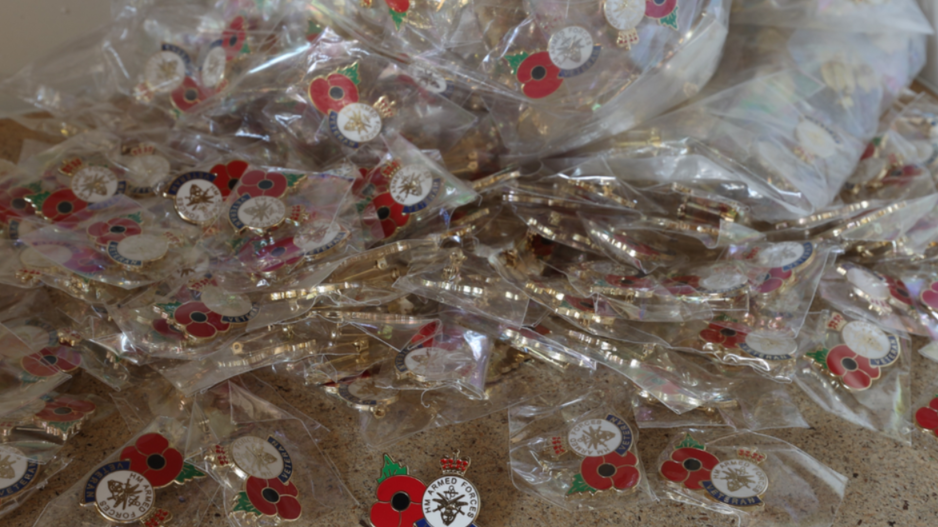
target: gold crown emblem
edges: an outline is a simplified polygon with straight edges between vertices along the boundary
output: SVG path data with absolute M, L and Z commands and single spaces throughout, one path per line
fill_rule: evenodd
M 142 144 L 132 148 L 130 151 L 130 155 L 135 157 L 137 156 L 152 155 L 155 151 L 155 146 L 150 144 Z
M 466 460 L 458 458 L 460 452 L 456 451 L 451 457 L 444 457 L 440 459 L 441 470 L 444 475 L 463 475 L 469 467 L 471 460 L 466 459 Z
M 391 180 L 402 168 L 400 161 L 394 160 L 382 166 L 380 170 L 381 173 L 386 179 Z
M 740 448 L 737 453 L 740 458 L 749 460 L 757 464 L 761 463 L 765 460 L 767 456 L 754 450 L 744 448 Z
M 62 173 L 69 176 L 73 175 L 85 165 L 81 158 L 71 158 L 63 161 L 62 165 L 59 169 Z

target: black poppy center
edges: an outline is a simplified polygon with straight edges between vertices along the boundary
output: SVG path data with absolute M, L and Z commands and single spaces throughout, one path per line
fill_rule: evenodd
M 847 370 L 852 371 L 858 369 L 858 364 L 853 358 L 844 358 L 841 362 L 843 367 Z
M 190 318 L 193 322 L 202 323 L 207 322 L 208 318 L 206 314 L 198 311 L 191 313 Z
M 63 214 L 67 214 L 73 211 L 74 207 L 72 203 L 67 201 L 64 201 L 56 205 L 56 209 L 58 213 Z
M 733 337 L 737 335 L 737 331 L 728 328 L 724 328 L 720 330 L 721 335 L 722 335 L 726 337 Z
M 12 207 L 16 210 L 22 210 L 26 208 L 27 204 L 26 200 L 22 198 L 14 198 L 11 203 Z
M 604 463 L 598 467 L 597 472 L 600 476 L 605 477 L 612 477 L 616 472 L 616 467 L 608 463 Z
M 401 512 L 405 510 L 409 507 L 411 503 L 411 499 L 406 493 L 402 492 L 398 492 L 393 495 L 390 502 L 393 509 L 398 512 Z
M 198 100 L 198 91 L 194 88 L 189 88 L 184 91 L 184 99 L 188 102 L 192 102 Z
M 532 79 L 537 80 L 541 80 L 545 78 L 547 74 L 546 67 L 538 65 L 534 67 L 531 72 Z
M 147 461 L 146 461 L 148 469 L 158 470 L 162 469 L 166 465 L 166 461 L 164 457 L 160 454 L 154 454 L 147 457 Z
M 229 190 L 233 190 L 236 185 L 238 184 L 239 180 L 237 179 L 230 179 L 227 185 Z
M 390 211 L 389 207 L 384 206 L 379 208 L 378 207 L 377 213 L 378 219 L 383 221 L 383 220 L 387 219 L 390 215 Z
M 72 413 L 72 409 L 67 407 L 60 407 L 53 410 L 53 414 L 60 415 L 67 415 L 71 413 Z
M 690 471 L 694 471 L 698 470 L 703 467 L 701 463 L 698 459 L 690 458 L 683 461 L 683 466 L 686 470 Z
M 44 361 L 51 365 L 55 365 L 58 361 L 58 357 L 54 355 L 45 355 L 47 356 L 43 356 L 43 361 Z
M 269 487 L 264 489 L 261 493 L 263 498 L 267 501 L 271 503 L 276 503 L 279 501 L 280 497 L 279 493 L 275 490 Z
M 344 96 L 344 90 L 340 87 L 334 86 L 329 89 L 329 95 L 332 99 L 337 100 L 341 100 Z
M 277 247 L 271 251 L 271 255 L 275 257 L 279 257 L 285 253 L 286 249 L 283 247 Z
M 904 289 L 900 288 L 896 289 L 896 293 L 897 292 L 899 296 L 906 297 L 910 296 L 908 291 Z
M 126 231 L 126 227 L 121 225 L 115 225 L 110 227 L 109 231 L 112 233 L 119 234 L 123 233 Z
M 237 35 L 232 35 L 229 39 L 229 47 L 231 47 L 235 46 L 238 40 L 238 39 Z
M 270 180 L 265 179 L 258 183 L 258 188 L 265 190 L 271 189 L 274 185 L 274 183 Z

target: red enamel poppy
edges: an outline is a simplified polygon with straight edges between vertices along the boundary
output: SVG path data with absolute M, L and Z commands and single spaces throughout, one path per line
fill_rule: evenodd
M 77 273 L 91 274 L 101 270 L 109 265 L 108 261 L 99 253 L 88 247 L 82 247 L 73 251 L 70 259 L 61 265 L 66 268 Z
M 187 112 L 194 107 L 210 96 L 211 94 L 201 88 L 197 82 L 192 78 L 187 76 L 181 85 L 174 90 L 171 94 L 171 98 L 176 108 L 182 112 Z
M 658 19 L 665 18 L 673 12 L 677 6 L 677 0 L 646 0 L 646 8 L 645 15 L 651 18 Z
M 912 298 L 910 293 L 902 280 L 898 280 L 888 276 L 884 276 L 885 279 L 889 288 L 890 293 L 895 300 L 907 305 L 912 305 Z
M 555 245 L 553 241 L 538 235 L 533 235 L 528 240 L 528 247 L 535 256 L 541 258 L 549 257 L 553 252 Z
M 245 245 L 241 252 L 241 261 L 250 262 L 257 272 L 263 273 L 276 271 L 286 266 L 296 264 L 303 256 L 303 250 L 293 243 L 293 237 L 286 237 L 272 244 L 264 246 L 257 251 L 251 243 Z
M 927 406 L 920 408 L 915 412 L 915 420 L 917 425 L 934 435 L 938 435 L 938 397 L 931 399 L 931 400 Z
M 138 223 L 128 218 L 113 218 L 107 221 L 96 222 L 88 227 L 87 232 L 96 244 L 100 246 L 105 246 L 112 241 L 119 241 L 129 236 L 140 234 L 143 230 Z
M 289 185 L 286 178 L 283 174 L 276 172 L 266 172 L 259 170 L 253 170 L 245 173 L 241 179 L 238 191 L 239 195 L 247 194 L 252 197 L 267 196 L 278 198 L 284 195 Z
M 718 344 L 726 348 L 736 348 L 740 342 L 744 342 L 748 331 L 746 327 L 741 325 L 727 322 L 720 322 L 718 323 L 710 323 L 708 327 L 700 332 L 700 337 L 707 342 Z
M 28 202 L 25 198 L 34 192 L 24 187 L 14 187 L 0 191 L 0 222 L 7 223 L 12 219 L 28 217 L 33 214 L 35 210 L 32 204 Z
M 672 482 L 681 483 L 689 490 L 701 490 L 700 482 L 711 479 L 711 471 L 720 461 L 712 454 L 703 450 L 691 447 L 676 449 L 670 456 L 671 460 L 664 462 L 661 467 L 661 474 Z
M 301 505 L 296 498 L 298 490 L 292 481 L 285 484 L 277 478 L 265 479 L 250 476 L 245 485 L 245 491 L 252 505 L 262 514 L 266 516 L 278 516 L 285 520 L 295 520 L 301 515 L 302 509 Z
M 158 334 L 171 340 L 181 341 L 185 339 L 185 334 L 174 328 L 166 319 L 161 318 L 153 321 L 151 324 L 152 327 Z
M 176 449 L 171 447 L 168 440 L 162 435 L 158 433 L 149 433 L 139 437 L 133 446 L 128 446 L 122 450 L 120 459 L 131 461 L 130 469 L 143 475 L 153 487 L 158 488 L 167 486 L 173 482 L 182 470 L 184 462 L 182 454 Z
M 36 414 L 36 417 L 44 421 L 51 422 L 69 422 L 76 421 L 81 419 L 96 409 L 96 405 L 92 402 L 67 395 L 60 395 L 53 400 L 45 403 L 44 408 Z
M 689 275 L 667 278 L 666 278 L 663 283 L 670 293 L 676 295 L 692 295 L 696 294 L 700 279 L 698 276 Z
M 640 481 L 640 472 L 636 467 L 638 459 L 630 450 L 624 456 L 614 452 L 599 457 L 587 457 L 582 460 L 580 470 L 585 483 L 598 490 L 605 490 L 614 487 L 619 490 L 623 490 L 634 487 Z
M 409 0 L 386 0 L 389 9 L 398 13 L 403 13 L 407 12 L 410 6 Z
M 414 348 L 438 335 L 443 325 L 438 321 L 433 321 L 421 327 L 415 335 L 411 339 L 408 344 L 408 348 Z
M 938 281 L 931 283 L 921 294 L 921 299 L 924 304 L 929 307 L 935 310 L 938 310 Z
M 45 218 L 54 223 L 60 222 L 72 215 L 85 209 L 88 204 L 76 196 L 71 189 L 60 189 L 47 197 L 43 202 L 41 208 L 41 213 Z
M 182 328 L 189 335 L 198 338 L 211 338 L 220 332 L 226 332 L 230 326 L 228 323 L 222 321 L 222 315 L 211 311 L 204 303 L 195 301 L 190 301 L 176 308 L 173 314 L 173 320 L 176 325 Z
M 71 372 L 78 368 L 81 363 L 81 354 L 70 347 L 66 346 L 57 346 L 53 347 L 45 348 L 38 352 L 27 356 L 22 359 L 22 366 L 29 373 L 38 377 L 45 377 L 52 376 L 59 372 Z
M 227 197 L 230 193 L 238 184 L 241 178 L 249 166 L 247 162 L 240 160 L 236 160 L 223 164 L 218 164 L 212 167 L 209 172 L 217 176 L 213 183 L 218 187 L 223 196 Z
M 311 101 L 320 112 L 327 114 L 331 111 L 338 112 L 346 106 L 359 101 L 359 95 L 356 84 L 344 74 L 333 73 L 324 78 L 319 76 L 310 83 L 309 94 Z
M 238 16 L 231 21 L 228 27 L 222 34 L 222 46 L 225 51 L 226 56 L 226 60 L 230 61 L 238 55 L 243 47 L 246 40 L 245 24 L 244 17 Z
M 881 369 L 870 364 L 869 359 L 861 356 L 845 345 L 839 345 L 830 350 L 826 358 L 826 365 L 829 371 L 841 378 L 844 385 L 848 388 L 856 390 L 862 390 L 870 387 L 873 380 L 879 378 Z
M 369 516 L 373 527 L 411 527 L 424 517 L 421 507 L 421 500 L 427 487 L 419 480 L 413 477 L 405 475 L 396 475 L 386 479 L 379 485 L 376 493 L 378 502 L 372 505 Z
M 785 271 L 780 268 L 773 268 L 767 274 L 765 279 L 756 290 L 758 293 L 770 293 L 780 288 L 786 280 L 790 278 L 792 274 L 792 270 Z
M 385 237 L 390 237 L 400 228 L 406 225 L 409 220 L 410 215 L 403 212 L 404 205 L 399 203 L 391 196 L 390 192 L 385 192 L 378 195 L 373 199 L 372 203 L 375 208 L 378 219 L 381 224 L 383 232 Z
M 560 68 L 553 64 L 547 51 L 542 51 L 529 56 L 522 61 L 517 70 L 516 75 L 518 81 L 522 83 L 522 92 L 528 97 L 534 99 L 547 97 L 559 89 L 563 82 L 563 78 L 559 77 Z
M 591 313 L 595 311 L 596 306 L 594 300 L 591 298 L 581 298 L 565 295 L 563 301 L 579 311 Z

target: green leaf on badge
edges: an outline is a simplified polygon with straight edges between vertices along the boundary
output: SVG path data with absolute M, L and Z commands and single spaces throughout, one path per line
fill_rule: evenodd
M 663 25 L 668 26 L 678 31 L 677 16 L 678 11 L 676 7 L 673 12 L 667 16 L 658 21 Z
M 705 449 L 705 445 L 701 443 L 696 440 L 688 433 L 681 442 L 677 445 L 677 449 L 684 448 L 694 448 L 698 449 L 703 450 Z
M 825 368 L 827 367 L 826 361 L 829 350 L 825 348 L 821 348 L 815 351 L 806 353 L 806 355 Z
M 521 64 L 529 55 L 529 53 L 523 51 L 518 53 L 504 56 L 504 60 L 509 64 L 513 75 L 517 75 L 517 71 Z
M 391 17 L 395 24 L 397 30 L 399 30 L 401 25 L 406 17 L 408 13 L 404 12 L 403 13 L 392 10 L 394 9 L 389 9 Z
M 170 302 L 172 303 L 155 304 L 158 308 L 167 314 L 173 315 L 175 311 L 178 307 L 182 305 L 181 302 Z
M 125 216 L 127 218 L 139 224 L 142 223 L 142 213 L 140 212 L 136 212 Z
M 588 485 L 583 479 L 581 474 L 576 474 L 571 484 L 570 490 L 567 493 L 567 495 L 575 494 L 576 493 L 589 492 L 593 494 L 597 492 L 597 490 Z
M 190 463 L 184 463 L 182 470 L 179 475 L 175 478 L 175 482 L 182 484 L 190 480 L 198 478 L 206 477 L 206 473 L 203 472 Z
M 232 240 L 229 240 L 228 245 L 231 247 L 232 251 L 237 252 L 248 240 L 248 238 L 236 238 Z
M 722 313 L 713 318 L 715 320 L 729 322 L 737 323 L 738 321 L 725 313 Z
M 34 182 L 23 186 L 27 189 L 30 190 L 33 194 L 41 192 L 42 188 L 41 183 L 37 182 Z
M 296 183 L 305 177 L 304 175 L 300 174 L 289 174 L 285 174 L 285 176 L 289 187 L 293 187 Z
M 321 26 L 313 20 L 308 20 L 307 36 L 318 36 L 323 31 L 323 27 Z
M 68 433 L 68 432 L 78 421 L 73 421 L 71 422 L 49 422 L 48 424 L 54 428 L 58 429 L 64 433 Z
M 251 503 L 245 491 L 241 491 L 235 497 L 236 502 L 231 512 L 243 512 L 260 516 L 261 514 Z
M 250 49 L 247 42 L 246 41 L 240 50 L 239 53 L 244 54 L 248 54 L 250 53 Z
M 339 68 L 337 71 L 338 74 L 343 75 L 349 78 L 353 83 L 357 85 L 360 83 L 359 70 L 359 65 L 357 62 L 345 68 Z
M 48 191 L 45 191 L 30 195 L 24 197 L 24 199 L 32 204 L 36 209 L 41 209 L 43 203 L 52 193 Z
M 381 484 L 385 480 L 396 475 L 406 475 L 408 471 L 407 467 L 401 464 L 395 463 L 389 455 L 385 454 L 384 457 L 384 465 L 381 471 L 381 475 L 377 480 L 377 484 Z

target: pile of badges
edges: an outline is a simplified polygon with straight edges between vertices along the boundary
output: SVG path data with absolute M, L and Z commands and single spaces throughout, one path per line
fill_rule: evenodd
M 510 438 L 484 438 L 487 448 L 508 447 L 511 480 L 519 490 L 571 511 L 632 507 L 664 497 L 737 517 L 744 525 L 832 525 L 847 479 L 792 445 L 758 431 L 808 425 L 787 392 L 797 386 L 821 409 L 911 446 L 914 432 L 938 449 L 938 387 L 912 393 L 913 350 L 938 361 L 938 289 L 938 99 L 908 89 L 923 63 L 928 26 L 915 1 L 738 0 L 716 0 L 546 0 L 433 4 L 404 0 L 114 1 L 114 19 L 92 36 L 0 83 L 0 88 L 47 113 L 21 119 L 51 142 L 0 166 L 0 443 L 0 517 L 20 505 L 70 461 L 61 452 L 68 440 L 117 410 L 135 437 L 47 505 L 36 525 L 197 524 L 213 505 L 236 527 L 323 520 L 358 503 L 317 443 L 325 429 L 251 372 L 289 379 L 326 403 L 342 403 L 359 422 L 360 441 L 385 452 L 373 502 L 359 508 L 361 521 L 374 527 L 466 527 L 485 524 L 486 488 L 465 478 L 471 460 L 441 451 L 440 476 L 396 461 L 395 444 L 421 432 L 507 411 Z M 673 427 L 673 440 L 656 461 L 639 455 L 639 431 Z M 71 379 L 82 371 L 114 390 L 112 401 L 69 391 Z

